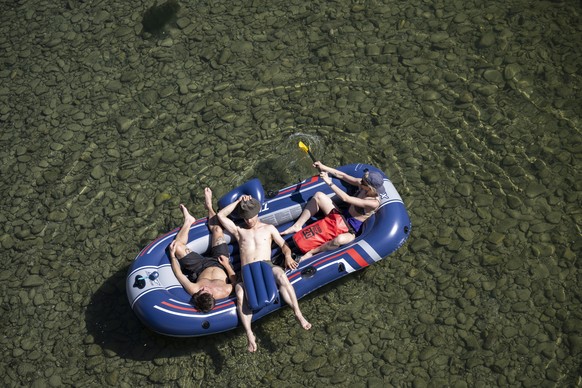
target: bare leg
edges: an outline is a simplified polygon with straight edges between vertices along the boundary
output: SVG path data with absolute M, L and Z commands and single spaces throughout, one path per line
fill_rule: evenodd
M 209 219 L 213 218 L 216 214 L 216 213 L 213 208 L 212 201 L 212 191 L 210 188 L 206 187 L 204 190 L 204 194 L 205 200 L 204 205 L 208 212 L 208 217 Z
M 343 233 L 335 238 L 320 246 L 309 251 L 304 255 L 302 256 L 300 261 L 307 259 L 318 253 L 326 251 L 333 250 L 339 247 L 339 246 L 347 244 L 355 239 L 355 235 L 348 233 Z
M 196 220 L 189 212 L 187 208 L 181 203 L 180 208 L 184 216 L 184 221 L 182 226 L 176 237 L 176 257 L 181 258 L 186 255 L 186 245 L 188 242 L 188 236 L 190 227 Z
M 211 239 L 212 237 L 211 246 L 213 247 L 224 242 L 225 242 L 223 230 L 216 216 L 216 213 L 213 208 L 212 201 L 212 193 L 211 189 L 207 187 L 204 191 L 205 201 L 205 207 L 208 213 L 208 227 L 211 233 Z
M 289 281 L 285 273 L 282 268 L 278 267 L 274 267 L 273 270 L 277 283 L 279 287 L 279 291 L 283 299 L 292 309 L 297 319 L 301 325 L 305 330 L 309 330 L 312 326 L 303 316 L 300 310 L 297 299 L 296 294 L 293 287 Z
M 316 192 L 314 196 L 309 200 L 306 206 L 300 216 L 293 225 L 280 234 L 283 235 L 295 233 L 299 231 L 307 221 L 321 210 L 325 215 L 329 214 L 334 208 L 333 202 L 328 196 L 321 192 Z
M 237 298 L 237 311 L 242 324 L 245 330 L 247 336 L 248 342 L 248 352 L 255 352 L 257 349 L 256 339 L 254 334 L 251 329 L 252 313 L 248 307 L 247 303 L 245 301 L 244 289 L 242 283 L 237 283 L 235 287 Z

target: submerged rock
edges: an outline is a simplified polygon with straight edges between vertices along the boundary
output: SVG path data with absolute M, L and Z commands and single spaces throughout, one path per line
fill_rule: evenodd
M 156 3 L 146 10 L 142 20 L 143 32 L 155 35 L 159 35 L 163 33 L 165 29 L 171 22 L 175 22 L 177 13 L 181 7 L 176 0 L 169 0 L 159 5 Z

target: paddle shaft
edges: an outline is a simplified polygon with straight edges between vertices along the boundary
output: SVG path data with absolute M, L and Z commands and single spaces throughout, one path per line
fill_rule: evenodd
M 308 146 L 301 141 L 299 143 L 299 148 L 303 150 L 303 151 L 307 153 L 314 163 L 317 161 L 316 159 L 310 150 Z M 319 168 L 317 169 L 321 171 Z
M 307 148 L 307 152 L 310 157 L 315 164 L 316 160 L 314 156 L 310 150 L 308 149 Z

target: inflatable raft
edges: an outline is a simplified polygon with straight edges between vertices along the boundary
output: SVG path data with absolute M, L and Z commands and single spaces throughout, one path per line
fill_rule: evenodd
M 171 336 L 202 336 L 230 330 L 240 325 L 236 310 L 236 296 L 218 300 L 213 310 L 204 314 L 189 303 L 191 297 L 182 287 L 172 272 L 167 249 L 180 229 L 175 229 L 152 242 L 139 253 L 128 270 L 126 281 L 127 296 L 132 309 L 143 324 L 158 333 Z M 380 172 L 384 178 L 384 187 L 387 194 L 382 195 L 380 208 L 364 224 L 361 234 L 352 242 L 333 251 L 322 252 L 300 263 L 298 269 L 286 271 L 287 275 L 296 292 L 298 299 L 331 282 L 383 259 L 398 249 L 408 238 L 411 228 L 411 222 L 402 200 L 392 183 L 383 172 L 370 165 L 353 164 L 337 168 L 352 176 L 361 177 L 366 169 Z M 275 225 L 282 232 L 298 217 L 309 199 L 318 191 L 334 196 L 330 188 L 316 175 L 299 183 L 282 189 L 268 199 L 259 180 L 254 179 L 234 189 L 219 200 L 219 208 L 223 208 L 243 194 L 248 194 L 258 199 L 263 205 L 258 217 L 264 222 Z M 282 307 L 285 303 L 276 294 L 278 290 L 264 290 L 268 285 L 254 284 L 255 291 L 246 292 L 250 295 L 255 292 L 265 300 L 253 314 L 253 322 Z M 188 248 L 202 254 L 210 248 L 210 237 L 206 218 L 196 220 L 189 230 Z M 235 270 L 239 271 L 237 243 L 225 232 Z M 352 195 L 356 188 L 334 178 L 334 184 Z M 280 254 L 278 247 L 273 252 L 273 258 Z M 284 236 L 288 242 L 292 236 Z M 273 291 L 275 295 L 264 294 Z

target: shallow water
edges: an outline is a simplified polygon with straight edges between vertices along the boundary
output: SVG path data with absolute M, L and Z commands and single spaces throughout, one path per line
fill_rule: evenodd
M 2 381 L 5 386 L 197 385 L 372 386 L 575 386 L 581 384 L 582 324 L 580 281 L 581 223 L 581 8 L 579 2 L 400 2 L 181 2 L 176 21 L 157 37 L 142 33 L 142 17 L 153 2 L 50 2 L 34 0 L 0 6 L 0 145 L 2 185 L 1 242 L 5 266 L 1 273 Z M 255 324 L 260 350 L 256 355 L 246 355 L 246 339 L 240 330 L 205 338 L 177 339 L 155 335 L 138 322 L 126 302 L 124 280 L 128 265 L 147 242 L 182 223 L 178 205 L 185 202 L 194 214 L 203 215 L 202 188 L 211 185 L 217 197 L 249 178 L 259 176 L 268 190 L 288 185 L 312 174 L 309 159 L 295 147 L 298 133 L 314 142 L 314 153 L 330 166 L 364 161 L 378 166 L 391 177 L 409 209 L 414 228 L 408 243 L 388 259 L 301 300 L 300 306 L 314 327 L 308 333 L 300 329 L 287 308 Z

